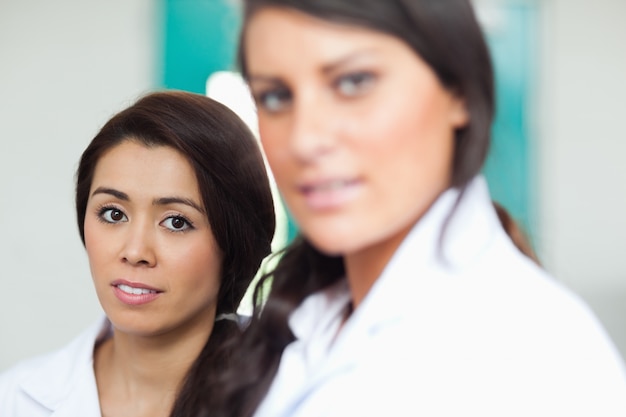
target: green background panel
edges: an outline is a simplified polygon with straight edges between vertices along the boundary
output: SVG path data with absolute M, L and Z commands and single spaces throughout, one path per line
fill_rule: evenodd
M 205 93 L 206 87 L 206 81 L 210 74 L 216 71 L 233 69 L 235 61 L 235 50 L 240 25 L 239 12 L 232 1 L 220 0 L 166 0 L 163 9 L 164 44 L 163 81 L 163 86 L 169 89 L 177 89 L 200 93 Z
M 496 116 L 492 130 L 492 146 L 484 171 L 488 181 L 493 199 L 501 203 L 526 230 L 532 238 L 534 224 L 534 202 L 531 186 L 536 176 L 536 165 L 533 158 L 529 112 L 535 65 L 535 27 L 536 11 L 532 3 L 522 4 L 501 5 L 499 10 L 503 26 L 495 29 L 487 36 L 496 72 Z

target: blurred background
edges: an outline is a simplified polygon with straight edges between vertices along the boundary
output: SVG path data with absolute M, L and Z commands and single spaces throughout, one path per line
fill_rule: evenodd
M 111 0 L 104 2 L 78 0 L 0 0 L 0 343 L 0 372 L 19 360 L 63 346 L 102 314 L 92 285 L 86 256 L 78 235 L 73 204 L 74 173 L 81 152 L 107 119 L 148 91 L 165 88 L 207 93 L 207 84 L 223 95 L 232 77 L 217 78 L 216 74 L 235 69 L 234 60 L 239 24 L 237 2 L 229 0 Z M 626 151 L 626 131 L 621 124 L 626 114 L 626 0 L 473 0 L 491 48 L 496 69 L 498 109 L 492 153 L 485 170 L 495 198 L 506 206 L 526 229 L 546 269 L 590 304 L 621 351 L 626 357 L 626 169 L 621 164 Z M 283 219 L 284 237 L 294 233 L 293 226 Z

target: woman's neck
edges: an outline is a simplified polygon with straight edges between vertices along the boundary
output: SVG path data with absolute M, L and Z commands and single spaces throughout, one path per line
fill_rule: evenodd
M 113 336 L 98 346 L 94 356 L 94 367 L 100 400 L 100 404 L 103 416 L 116 416 L 169 415 L 183 380 L 194 361 L 199 355 L 209 336 L 212 328 L 203 332 L 195 331 L 186 335 L 174 334 L 159 336 L 143 337 L 114 330 Z
M 382 241 L 350 254 L 344 255 L 344 261 L 347 279 L 349 284 L 352 297 L 353 308 L 356 309 L 367 295 L 374 284 L 378 279 L 400 245 L 410 231 L 412 227 L 408 227 L 402 232 Z

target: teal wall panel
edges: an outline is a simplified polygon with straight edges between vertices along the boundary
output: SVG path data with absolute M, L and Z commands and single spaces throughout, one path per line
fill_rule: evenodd
M 215 71 L 233 69 L 235 64 L 235 47 L 240 26 L 239 12 L 232 1 L 226 0 L 165 0 L 163 18 L 164 35 L 163 72 L 162 86 L 169 89 L 177 89 L 200 93 L 205 93 L 207 78 Z
M 493 59 L 496 75 L 496 116 L 492 130 L 492 147 L 484 171 L 489 184 L 493 199 L 501 203 L 524 228 L 532 240 L 535 225 L 534 214 L 536 204 L 533 185 L 536 177 L 536 165 L 532 145 L 529 113 L 530 99 L 534 83 L 534 71 L 536 59 L 535 37 L 536 7 L 530 2 L 516 2 L 509 5 L 503 3 L 499 7 L 500 25 L 487 33 L 488 42 Z

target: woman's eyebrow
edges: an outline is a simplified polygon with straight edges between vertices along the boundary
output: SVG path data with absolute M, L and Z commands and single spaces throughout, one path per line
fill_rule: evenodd
M 282 82 L 279 77 L 269 76 L 268 76 L 260 74 L 258 75 L 249 75 L 247 80 L 249 83 L 254 82 L 270 83 L 273 84 L 282 83 Z
M 353 61 L 357 61 L 362 58 L 377 51 L 372 48 L 368 48 L 355 51 L 339 58 L 326 64 L 321 68 L 321 72 L 327 75 L 334 72 L 337 72 L 341 67 L 349 64 Z
M 205 215 L 205 212 L 203 208 L 191 199 L 180 197 L 161 197 L 153 200 L 153 205 L 160 205 L 179 204 L 183 204 L 193 208 L 199 212 Z
M 321 66 L 320 70 L 323 74 L 328 75 L 341 69 L 341 67 L 348 65 L 353 61 L 357 61 L 363 58 L 376 53 L 378 49 L 372 48 L 367 48 L 352 52 L 337 58 Z M 249 74 L 247 79 L 248 83 L 284 84 L 280 77 L 276 76 L 261 74 Z
M 157 198 L 153 200 L 152 204 L 160 206 L 171 204 L 183 204 L 193 208 L 204 215 L 205 211 L 201 206 L 191 199 L 182 197 L 173 196 L 171 197 L 165 197 Z M 112 196 L 120 200 L 125 201 L 130 201 L 130 197 L 125 193 L 121 191 L 111 188 L 105 187 L 98 187 L 91 195 L 93 196 L 99 194 L 107 194 Z
M 125 201 L 130 201 L 130 200 L 129 196 L 125 193 L 111 188 L 103 187 L 99 187 L 91 193 L 92 198 L 94 195 L 101 194 L 108 194 L 113 196 L 120 200 Z

